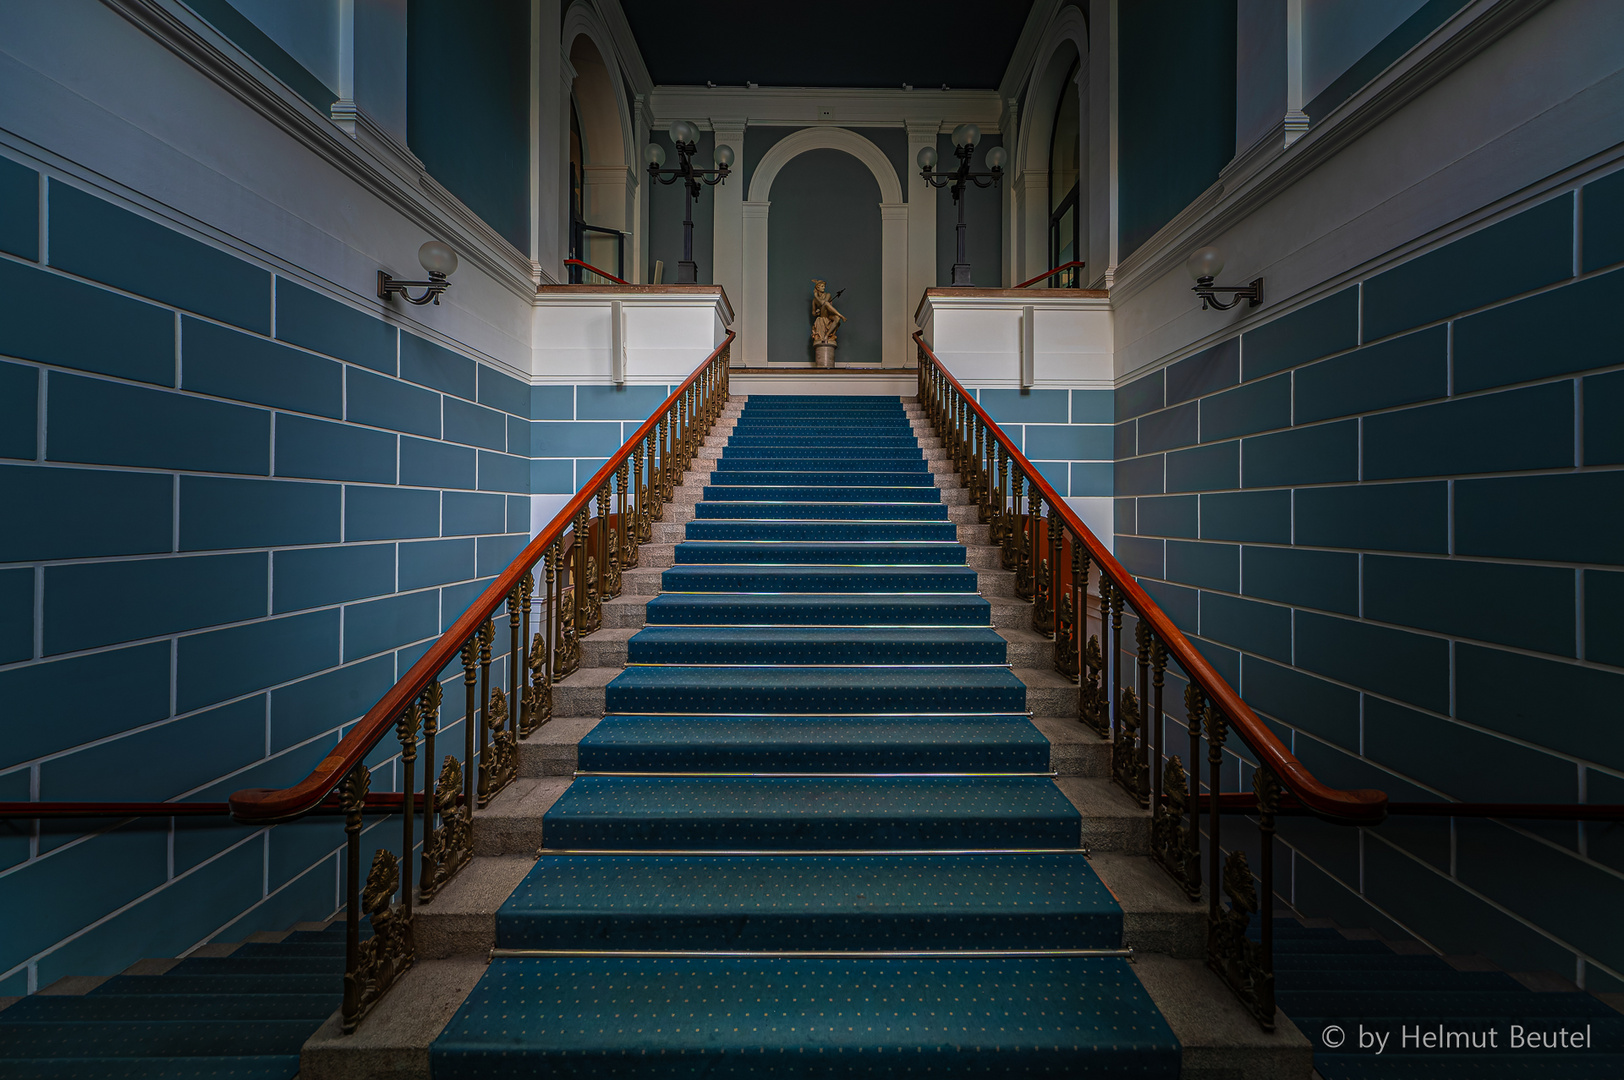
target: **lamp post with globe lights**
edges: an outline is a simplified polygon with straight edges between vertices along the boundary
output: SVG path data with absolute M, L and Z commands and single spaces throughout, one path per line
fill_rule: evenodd
M 683 258 L 678 265 L 677 283 L 690 284 L 697 282 L 697 266 L 693 258 L 693 233 L 692 206 L 701 193 L 701 183 L 711 187 L 728 177 L 735 157 L 733 149 L 725 145 L 715 148 L 716 169 L 699 169 L 694 167 L 693 158 L 697 151 L 698 128 L 686 121 L 678 120 L 670 125 L 668 132 L 678 156 L 678 165 L 674 168 L 662 168 L 666 160 L 665 149 L 656 143 L 650 143 L 645 152 L 649 173 L 652 179 L 666 185 L 682 180 L 685 190 L 685 204 Z
M 964 193 L 969 182 L 983 188 L 999 186 L 1008 153 L 1000 146 L 987 151 L 985 160 L 989 171 L 972 171 L 970 165 L 976 142 L 980 137 L 979 127 L 974 124 L 961 124 L 953 130 L 954 154 L 959 160 L 958 168 L 952 172 L 937 171 L 938 154 L 934 147 L 928 146 L 921 149 L 916 158 L 923 180 L 937 188 L 949 188 L 953 202 L 957 205 L 958 217 L 956 227 L 957 259 L 952 269 L 951 283 L 954 287 L 972 285 L 971 270 L 966 253 L 966 225 L 964 217 Z

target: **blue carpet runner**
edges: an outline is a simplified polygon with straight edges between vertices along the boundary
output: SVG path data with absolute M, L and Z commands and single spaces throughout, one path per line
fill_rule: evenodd
M 85 995 L 29 996 L 0 1011 L 0 1075 L 9 1080 L 291 1080 L 298 1074 L 300 1047 L 339 1006 L 344 959 L 344 928 L 338 925 L 319 932 L 295 932 L 279 943 L 245 943 L 228 957 L 183 959 L 163 975 L 112 977 Z
M 499 948 L 619 954 L 498 958 L 430 1050 L 436 1078 L 532 1076 L 1177 1076 L 1181 1049 L 1126 961 L 1105 957 L 927 955 L 963 951 L 1117 948 L 1122 912 L 1079 850 L 1081 817 L 1049 777 L 1049 742 L 1027 718 L 1024 684 L 1007 668 L 1007 651 L 901 404 L 896 398 L 752 397 L 742 413 L 628 654 L 628 668 L 606 687 L 606 717 L 579 743 L 579 775 L 543 820 L 547 849 L 496 918 Z M 913 952 L 864 958 L 704 953 Z
M 1306 927 L 1292 919 L 1275 919 L 1276 1003 L 1314 1045 L 1316 1070 L 1324 1080 L 1604 1080 L 1624 1076 L 1624 1016 L 1599 999 L 1584 992 L 1535 992 L 1503 972 L 1462 972 L 1435 956 L 1399 955 L 1381 941 L 1348 939 L 1335 929 Z M 1586 1046 L 1512 1045 L 1515 1024 L 1523 1040 L 1559 1038 L 1562 1031 L 1585 1037 Z

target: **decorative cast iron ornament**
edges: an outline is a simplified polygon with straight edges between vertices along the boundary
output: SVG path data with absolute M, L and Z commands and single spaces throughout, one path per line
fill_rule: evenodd
M 971 267 L 966 257 L 964 207 L 964 193 L 969 182 L 980 188 L 999 186 L 1008 154 L 1001 146 L 992 148 L 986 155 L 987 171 L 971 171 L 970 164 L 976 141 L 981 137 L 979 127 L 974 124 L 962 124 L 953 130 L 954 153 L 960 162 L 954 172 L 942 172 L 935 169 L 938 159 L 937 151 L 931 146 L 922 147 L 916 159 L 923 179 L 935 188 L 948 188 L 958 211 L 956 228 L 957 259 L 952 269 L 951 283 L 954 287 L 972 285 Z
M 697 282 L 697 266 L 693 257 L 693 234 L 692 205 L 702 192 L 701 184 L 713 186 L 728 177 L 734 158 L 734 151 L 726 144 L 715 149 L 716 169 L 696 169 L 691 162 L 697 151 L 698 128 L 686 121 L 679 120 L 671 123 L 668 133 L 678 155 L 678 167 L 668 169 L 662 168 L 666 158 L 664 148 L 653 142 L 644 151 L 651 179 L 667 186 L 681 180 L 685 189 L 685 205 L 683 258 L 678 265 L 677 284 L 692 284 Z

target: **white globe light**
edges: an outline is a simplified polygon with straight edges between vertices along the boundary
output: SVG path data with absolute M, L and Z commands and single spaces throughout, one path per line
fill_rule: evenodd
M 955 128 L 952 134 L 952 141 L 957 146 L 972 145 L 980 139 L 980 131 L 978 126 L 972 123 L 965 123 Z
M 725 144 L 716 148 L 715 155 L 715 161 L 722 167 L 731 168 L 735 160 L 735 151 L 729 146 Z
M 929 170 L 934 168 L 938 160 L 938 154 L 935 148 L 931 146 L 924 146 L 919 152 L 916 158 L 917 163 L 922 170 Z
M 1192 278 L 1198 281 L 1203 278 L 1215 278 L 1224 268 L 1224 260 L 1221 252 L 1216 246 L 1206 246 L 1195 251 L 1187 260 L 1186 267 Z
M 419 260 L 424 269 L 432 274 L 437 273 L 448 277 L 456 271 L 459 261 L 457 255 L 449 246 L 438 240 L 431 240 L 421 245 L 419 252 Z
M 644 156 L 647 162 L 657 167 L 663 166 L 666 160 L 666 154 L 662 146 L 656 143 L 649 143 L 646 148 Z
M 995 170 L 1001 170 L 1007 162 L 1008 156 L 1003 147 L 997 146 L 988 151 L 986 157 L 986 163 L 989 168 Z
M 696 130 L 694 126 L 685 120 L 676 120 L 669 126 L 668 133 L 673 143 L 684 144 L 694 141 Z

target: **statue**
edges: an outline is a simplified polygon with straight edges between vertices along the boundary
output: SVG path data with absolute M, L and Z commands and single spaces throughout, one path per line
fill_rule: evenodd
M 825 368 L 833 366 L 833 351 L 837 345 L 836 334 L 839 324 L 846 319 L 834 306 L 832 301 L 840 295 L 829 296 L 824 280 L 814 279 L 812 340 L 815 350 L 815 366 Z

